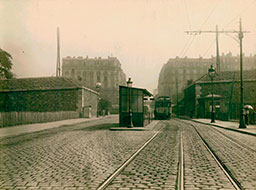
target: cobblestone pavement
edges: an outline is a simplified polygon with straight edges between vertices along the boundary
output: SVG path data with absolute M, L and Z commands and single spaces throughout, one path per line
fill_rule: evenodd
M 231 139 L 226 137 L 222 135 L 216 130 L 209 126 L 201 124 L 194 124 L 197 128 L 200 133 L 221 160 L 227 167 L 231 172 L 235 178 L 239 181 L 244 189 L 256 190 L 256 161 L 255 163 L 256 157 L 255 146 L 256 142 L 256 138 L 251 136 L 238 133 L 232 133 L 228 131 L 223 132 L 232 138 Z M 246 148 L 247 144 L 251 148 Z
M 256 137 L 254 136 L 249 135 L 232 131 L 219 128 L 217 128 L 215 129 L 219 131 L 223 134 L 224 134 L 233 140 L 243 144 L 251 149 L 253 149 L 256 153 Z
M 199 189 L 206 190 L 233 190 L 234 188 L 228 179 L 213 158 L 209 153 L 206 148 L 203 144 L 202 141 L 197 134 L 195 130 L 192 126 L 184 124 L 185 123 L 180 123 L 183 129 L 184 153 L 184 179 L 185 183 L 184 185 L 186 190 L 195 190 Z
M 178 156 L 178 142 L 179 144 L 178 135 L 178 130 L 177 126 L 168 121 L 160 123 L 165 126 L 163 129 L 151 143 L 128 165 L 108 187 L 107 190 L 132 189 L 171 189 L 175 190 L 177 174 Z
M 209 190 L 223 190 L 234 189 L 233 187 L 212 157 L 208 152 L 197 135 L 193 127 L 178 120 L 162 121 L 157 124 L 152 131 L 110 131 L 109 128 L 117 124 L 117 118 L 105 118 L 105 119 L 74 125 L 33 133 L 0 139 L 0 189 L 52 189 L 96 189 L 105 180 L 125 161 L 140 147 L 149 139 L 154 135 L 156 131 L 165 126 L 161 131 L 114 180 L 107 189 L 113 190 L 138 189 L 176 189 L 179 155 L 179 136 L 181 133 L 183 137 L 184 157 L 184 173 L 185 177 L 184 181 L 186 190 L 194 190 L 198 189 Z M 256 180 L 255 144 L 254 137 L 228 131 L 217 130 L 202 124 L 194 124 L 198 130 L 218 156 L 240 182 L 245 189 L 256 189 L 255 178 Z M 251 147 L 246 150 L 246 146 Z M 221 133 L 225 133 L 224 137 Z
M 117 123 L 117 119 L 111 118 L 94 121 L 87 123 L 69 126 L 23 135 L 7 138 L 0 139 L 0 189 L 91 189 L 96 189 L 101 182 L 105 179 L 121 164 L 148 139 L 156 132 L 154 131 L 109 131 L 108 129 L 113 126 L 113 123 Z

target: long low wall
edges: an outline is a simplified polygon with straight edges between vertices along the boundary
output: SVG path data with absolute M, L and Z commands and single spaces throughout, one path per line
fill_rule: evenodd
M 74 111 L 61 111 L 59 112 L 0 112 L 0 127 L 25 124 L 38 123 L 54 121 L 62 120 L 66 119 L 79 118 L 79 113 Z

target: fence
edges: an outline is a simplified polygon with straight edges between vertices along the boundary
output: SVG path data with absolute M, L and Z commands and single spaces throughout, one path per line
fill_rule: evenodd
M 77 118 L 79 117 L 79 113 L 74 111 L 62 111 L 58 112 L 0 112 L 0 127 L 25 124 L 38 123 L 54 121 L 62 120 L 67 119 Z

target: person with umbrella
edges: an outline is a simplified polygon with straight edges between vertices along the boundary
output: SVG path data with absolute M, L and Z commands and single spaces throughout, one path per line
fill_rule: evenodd
M 255 119 L 255 114 L 252 106 L 250 105 L 246 105 L 244 106 L 245 112 L 245 123 L 246 125 L 253 124 Z M 252 112 L 252 114 L 250 114 L 250 109 Z

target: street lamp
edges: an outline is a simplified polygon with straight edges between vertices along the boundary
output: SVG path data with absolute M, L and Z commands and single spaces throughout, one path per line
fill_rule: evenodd
M 131 78 L 129 78 L 127 82 L 128 92 L 128 111 L 129 115 L 128 117 L 129 119 L 128 124 L 128 128 L 132 128 L 133 126 L 132 121 L 132 117 L 131 102 L 131 89 L 133 81 L 132 83 Z
M 215 115 L 214 104 L 213 89 L 213 79 L 215 76 L 216 72 L 212 64 L 211 66 L 208 70 L 208 74 L 211 80 L 211 88 L 212 98 L 211 102 L 212 106 L 211 113 L 211 123 L 215 123 Z

